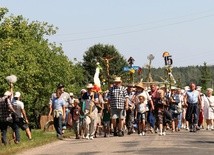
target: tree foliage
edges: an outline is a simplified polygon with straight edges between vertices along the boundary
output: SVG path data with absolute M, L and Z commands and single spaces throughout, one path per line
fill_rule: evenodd
M 127 61 L 126 60 L 117 50 L 114 46 L 110 45 L 97 44 L 89 48 L 88 51 L 86 51 L 83 57 L 83 64 L 82 64 L 85 71 L 86 82 L 90 82 L 93 83 L 93 77 L 95 73 L 96 65 L 97 62 L 99 62 L 103 70 L 102 70 L 100 75 L 101 79 L 101 80 L 106 81 L 108 80 L 107 69 L 107 67 L 104 59 L 106 58 L 110 59 L 109 62 L 109 67 L 110 81 L 116 76 L 121 76 L 125 78 L 124 72 L 123 71 L 123 67 L 128 65 Z
M 201 68 L 200 71 L 201 71 L 201 75 L 200 80 L 202 88 L 202 91 L 205 92 L 205 91 L 208 87 L 208 86 L 212 80 L 211 79 L 211 74 L 210 70 L 207 65 L 205 61 L 204 64 Z
M 176 85 L 180 87 L 185 87 L 183 86 L 189 85 L 190 82 L 194 82 L 198 85 L 202 86 L 203 91 L 204 90 L 208 87 L 213 87 L 212 84 L 212 82 L 214 78 L 214 66 L 209 66 L 205 65 L 207 66 L 197 66 L 179 67 L 173 67 L 172 69 L 172 73 L 177 83 Z M 153 80 L 155 81 L 159 81 L 163 82 L 165 78 L 165 73 L 164 68 L 152 68 L 152 72 Z M 144 71 L 143 74 L 144 79 L 147 75 L 148 74 L 148 70 L 145 68 L 143 68 Z M 204 85 L 205 83 L 206 81 L 206 86 Z
M 35 127 L 39 127 L 39 116 L 43 114 L 47 114 L 48 110 L 49 97 L 54 90 L 55 92 L 56 85 L 59 83 L 64 83 L 66 87 L 67 91 L 74 91 L 79 88 L 83 79 L 83 71 L 81 67 L 78 63 L 74 64 L 65 56 L 61 46 L 57 46 L 55 43 L 51 43 L 44 37 L 55 34 L 57 30 L 54 26 L 49 24 L 45 22 L 40 22 L 36 21 L 30 22 L 21 16 L 16 16 L 12 15 L 8 17 L 4 17 L 8 9 L 1 8 L 0 20 L 0 71 L 0 87 L 1 95 L 7 88 L 8 90 L 8 85 L 5 80 L 5 77 L 12 74 L 16 75 L 18 79 L 17 83 L 15 83 L 14 91 L 20 91 L 22 94 L 22 98 L 24 102 L 27 113 L 31 119 L 31 121 Z M 78 82 L 76 82 L 78 78 Z

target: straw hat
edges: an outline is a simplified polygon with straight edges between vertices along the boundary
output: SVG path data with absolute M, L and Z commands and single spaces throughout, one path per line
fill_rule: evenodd
M 114 82 L 122 82 L 121 77 L 115 77 Z
M 177 88 L 178 87 L 172 86 L 171 85 L 171 90 L 176 90 Z
M 90 84 L 87 84 L 86 88 L 93 88 L 94 87 L 92 83 L 88 83 Z
M 139 83 L 134 86 L 140 88 L 145 89 L 145 85 L 144 87 L 143 83 Z
M 138 96 L 138 98 L 143 97 L 145 100 L 146 98 L 146 97 L 144 93 L 140 93 Z
M 207 91 L 213 91 L 213 89 L 211 88 L 207 88 Z

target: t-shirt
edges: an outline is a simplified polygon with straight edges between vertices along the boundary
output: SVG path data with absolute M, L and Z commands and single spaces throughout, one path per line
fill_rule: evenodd
M 198 98 L 200 94 L 197 90 L 192 91 L 190 90 L 186 92 L 187 98 L 187 102 L 190 103 L 198 103 Z
M 81 110 L 79 106 L 74 106 L 76 107 L 72 107 L 70 112 L 72 116 L 72 120 L 76 121 L 79 120 L 80 116 L 80 110 Z
M 138 103 L 137 107 L 137 111 L 138 113 L 142 113 L 146 112 L 148 108 L 147 107 L 147 103 L 145 102 L 143 103 Z
M 71 97 L 70 97 L 69 93 L 65 92 L 63 92 L 60 97 L 60 98 L 64 100 L 64 106 L 67 108 L 69 105 L 70 104 L 72 103 Z M 56 93 L 53 93 L 51 96 L 49 104 L 52 104 L 53 99 L 56 98 Z
M 58 98 L 54 97 L 52 100 L 52 106 L 53 110 L 62 110 L 62 108 L 65 104 L 65 102 L 62 98 Z
M 109 113 L 108 109 L 104 108 L 103 111 L 103 121 L 105 122 L 110 121 L 110 111 Z
M 16 100 L 15 99 L 12 101 L 12 105 L 15 111 L 18 116 L 19 117 L 23 117 L 21 110 L 25 109 L 24 108 L 24 103 L 22 101 Z

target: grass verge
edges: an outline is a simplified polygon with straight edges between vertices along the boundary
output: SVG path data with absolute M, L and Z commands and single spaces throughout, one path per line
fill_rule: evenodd
M 27 136 L 26 136 L 24 131 L 20 131 L 21 137 L 21 142 L 18 144 L 16 144 L 12 141 L 14 140 L 10 140 L 12 136 L 10 135 L 12 134 L 10 130 L 10 132 L 8 132 L 8 138 L 9 144 L 6 146 L 5 147 L 2 143 L 0 146 L 0 155 L 8 155 L 15 154 L 22 151 L 39 146 L 52 142 L 57 140 L 55 131 L 51 132 L 45 132 L 42 130 L 32 130 L 32 140 L 28 140 Z M 67 137 L 71 136 L 72 132 L 70 131 L 66 131 L 64 135 L 66 137 Z

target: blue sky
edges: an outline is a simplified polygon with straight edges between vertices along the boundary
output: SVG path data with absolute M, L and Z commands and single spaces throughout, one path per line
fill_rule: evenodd
M 57 34 L 49 38 L 51 42 L 62 43 L 63 49 L 66 55 L 72 60 L 76 58 L 81 62 L 84 53 L 90 47 L 98 43 L 105 44 L 114 45 L 119 52 L 127 59 L 131 56 L 135 59 L 134 65 L 143 66 L 148 63 L 147 56 L 152 53 L 155 57 L 153 61 L 153 67 L 164 67 L 164 61 L 161 54 L 166 50 L 172 55 L 173 65 L 178 67 L 182 66 L 203 65 L 204 61 L 209 65 L 214 65 L 214 1 L 212 0 L 0 0 L 0 6 L 9 8 L 9 14 L 22 15 L 31 21 L 35 20 L 47 22 L 59 28 Z

